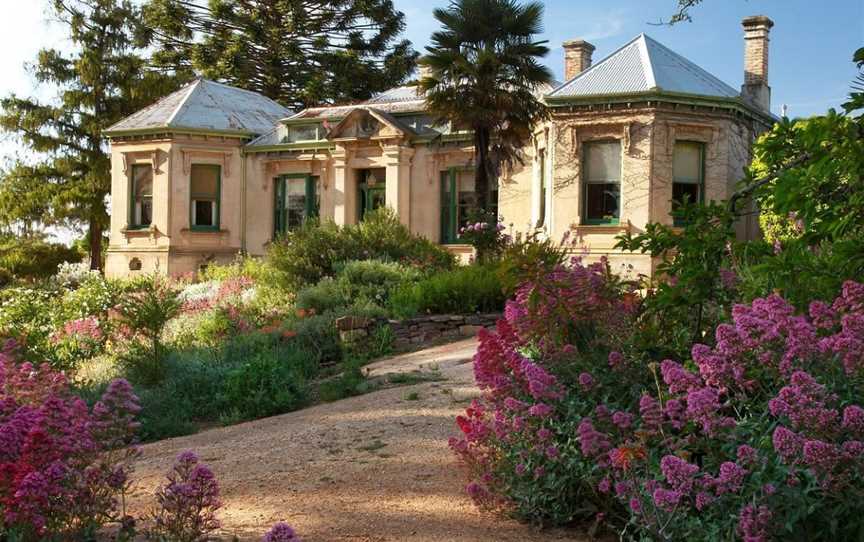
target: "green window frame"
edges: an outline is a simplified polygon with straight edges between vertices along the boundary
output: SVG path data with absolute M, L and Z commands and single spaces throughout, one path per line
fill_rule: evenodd
M 131 168 L 129 182 L 129 204 L 127 224 L 130 229 L 141 229 L 150 227 L 153 219 L 153 187 L 154 181 L 153 168 L 151 164 L 133 164 Z
M 386 207 L 386 187 L 387 181 L 386 168 L 373 168 L 367 169 L 357 170 L 358 179 L 357 188 L 357 207 L 358 211 L 357 215 L 360 221 L 365 220 L 367 214 L 381 208 Z M 370 181 L 374 176 L 374 181 Z
M 460 236 L 459 230 L 466 225 L 471 211 L 476 209 L 476 197 L 472 202 L 471 193 L 475 190 L 459 190 L 460 179 L 470 179 L 473 188 L 474 176 L 474 168 L 452 167 L 440 172 L 441 184 L 441 244 L 458 244 Z M 498 189 L 496 184 L 490 183 L 488 199 L 491 204 L 491 211 L 497 215 Z
M 547 197 L 546 160 L 546 149 L 538 149 L 539 175 L 539 195 L 540 199 L 539 204 L 538 218 L 536 226 L 538 228 L 543 228 L 546 223 L 546 201 Z
M 704 203 L 705 151 L 705 144 L 700 142 L 680 140 L 675 142 L 673 152 L 673 179 L 671 208 L 673 214 L 678 209 L 686 198 L 690 203 Z M 680 217 L 673 217 L 673 225 L 678 227 L 686 225 Z
M 317 217 L 319 212 L 319 202 L 317 188 L 319 177 L 308 174 L 285 174 L 275 178 L 274 195 L 274 236 L 278 236 L 300 226 L 308 219 Z
M 197 231 L 216 231 L 220 230 L 222 169 L 220 165 L 208 164 L 192 164 L 190 168 L 190 204 L 189 209 L 190 215 L 189 219 L 190 229 Z
M 583 201 L 582 208 L 583 212 L 582 223 L 588 225 L 615 225 L 619 223 L 621 206 L 621 174 L 622 164 L 620 139 L 589 141 L 583 144 L 582 169 L 582 191 Z

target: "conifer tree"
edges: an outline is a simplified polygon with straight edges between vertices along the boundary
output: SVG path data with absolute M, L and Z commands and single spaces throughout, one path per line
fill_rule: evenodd
M 84 226 L 87 231 L 92 269 L 101 269 L 103 233 L 108 225 L 107 198 L 111 187 L 110 160 L 102 130 L 177 88 L 180 81 L 176 75 L 150 69 L 142 53 L 147 37 L 140 28 L 140 10 L 131 0 L 50 0 L 51 13 L 63 25 L 72 49 L 69 54 L 55 49 L 43 49 L 29 68 L 37 83 L 54 87 L 58 99 L 49 103 L 30 98 L 11 95 L 0 100 L 0 129 L 15 136 L 30 158 L 16 161 L 3 175 L 0 185 L 0 218 L 8 224 L 18 221 L 30 224 L 37 221 L 43 225 Z
M 398 40 L 405 26 L 404 15 L 395 9 L 391 0 L 149 0 L 145 5 L 145 20 L 156 46 L 154 62 L 175 69 L 193 69 L 205 77 L 263 94 L 290 108 L 299 109 L 309 106 L 364 99 L 401 83 L 414 69 L 416 54 L 407 40 Z

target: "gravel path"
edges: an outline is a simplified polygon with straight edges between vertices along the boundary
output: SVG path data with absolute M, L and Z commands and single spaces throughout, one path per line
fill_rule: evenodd
M 413 385 L 391 388 L 278 416 L 145 445 L 136 469 L 136 485 L 129 505 L 137 516 L 151 504 L 153 492 L 179 452 L 192 448 L 215 472 L 221 484 L 224 506 L 220 513 L 226 537 L 236 536 L 243 540 L 258 540 L 271 524 L 283 519 L 294 526 L 305 542 L 351 541 L 355 542 L 532 541 L 585 540 L 572 532 L 542 531 L 478 511 L 463 493 L 464 478 L 447 446 L 447 440 L 456 430 L 453 420 L 479 391 L 474 387 L 470 361 L 477 344 L 473 339 L 382 360 L 367 367 L 372 378 L 398 373 L 424 374 L 427 380 Z

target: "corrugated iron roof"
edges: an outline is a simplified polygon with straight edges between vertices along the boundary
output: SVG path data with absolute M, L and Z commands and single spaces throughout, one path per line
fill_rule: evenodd
M 271 131 L 277 122 L 291 113 L 289 109 L 258 93 L 199 78 L 180 89 L 115 124 L 106 130 L 106 134 L 135 130 L 158 128 L 179 128 L 260 134 Z
M 734 98 L 739 96 L 739 92 L 702 68 L 643 33 L 638 36 L 602 60 L 551 92 L 548 97 L 557 98 L 627 94 L 646 92 L 669 92 L 713 97 Z

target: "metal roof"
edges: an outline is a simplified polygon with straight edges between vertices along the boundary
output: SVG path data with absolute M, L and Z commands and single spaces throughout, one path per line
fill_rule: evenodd
M 225 132 L 243 132 L 253 134 L 260 134 L 271 131 L 277 122 L 291 113 L 289 109 L 258 93 L 199 78 L 180 89 L 115 124 L 106 130 L 107 134 L 159 128 L 179 128 Z
M 550 99 L 558 98 L 628 94 L 646 92 L 667 92 L 711 97 L 736 98 L 740 96 L 738 91 L 692 62 L 643 33 L 638 36 L 602 60 L 576 76 L 547 95 Z

